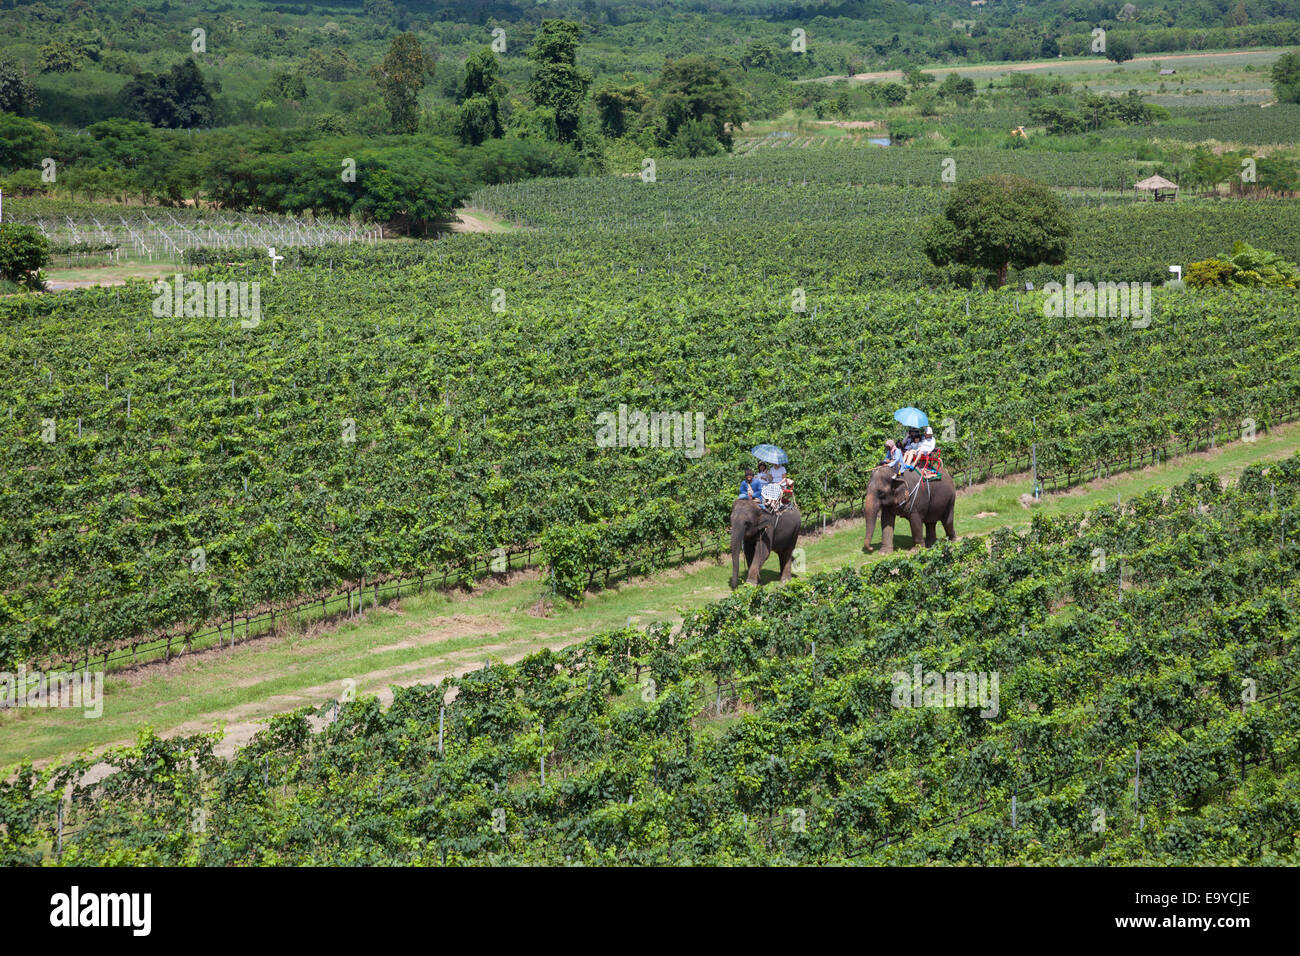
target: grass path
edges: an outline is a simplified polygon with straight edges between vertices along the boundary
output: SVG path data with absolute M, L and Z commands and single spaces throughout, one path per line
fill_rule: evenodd
M 88 720 L 80 710 L 20 709 L 0 712 L 0 768 L 27 757 L 40 761 L 132 740 L 138 727 L 148 724 L 163 733 L 210 731 L 223 726 L 227 734 L 218 752 L 229 753 L 248 740 L 266 716 L 306 705 L 317 706 L 342 694 L 346 681 L 355 681 L 356 692 L 390 699 L 390 686 L 427 682 L 481 666 L 486 658 L 513 661 L 544 646 L 556 648 L 582 640 L 607 628 L 664 620 L 679 621 L 683 614 L 729 593 L 730 562 L 708 559 L 590 594 L 581 607 L 558 603 L 544 612 L 537 608 L 544 587 L 539 571 L 515 572 L 506 582 L 485 584 L 468 593 L 426 592 L 368 612 L 362 619 L 254 640 L 233 649 L 203 651 L 170 662 L 107 674 L 102 717 Z M 1172 460 L 1163 465 L 1092 482 L 1049 497 L 1033 508 L 1052 514 L 1076 512 L 1181 482 L 1195 470 L 1235 476 L 1251 462 L 1284 458 L 1300 449 L 1299 423 L 1278 428 L 1252 443 L 1240 442 Z M 1027 528 L 1032 514 L 1019 500 L 1030 484 L 1024 476 L 985 484 L 958 495 L 957 528 L 959 535 L 986 534 L 998 527 Z M 862 554 L 863 521 L 843 520 L 803 539 L 807 574 L 876 560 L 879 554 Z M 907 548 L 911 536 L 900 521 L 895 544 Z M 775 579 L 775 569 L 766 569 L 764 581 Z
M 452 225 L 452 232 L 486 233 L 517 232 L 522 228 L 492 213 L 468 205 L 463 209 L 458 211 L 456 220 Z
M 49 291 L 58 291 L 75 288 L 120 285 L 133 278 L 146 279 L 169 278 L 178 272 L 186 272 L 190 267 L 180 266 L 173 262 L 161 259 L 148 260 L 143 257 L 124 257 L 119 261 L 90 266 L 60 267 L 56 265 L 46 269 Z

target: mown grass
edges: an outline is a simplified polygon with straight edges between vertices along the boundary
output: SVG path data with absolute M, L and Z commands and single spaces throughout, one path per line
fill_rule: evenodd
M 81 711 L 23 709 L 0 712 L 0 767 L 26 757 L 44 759 L 132 739 L 138 728 L 147 724 L 161 731 L 213 729 L 221 718 L 250 720 L 308 704 L 319 705 L 341 694 L 346 680 L 355 680 L 357 694 L 379 692 L 392 682 L 434 681 L 450 672 L 481 666 L 485 658 L 515 658 L 540 648 L 576 642 L 608 628 L 680 620 L 683 614 L 729 593 L 730 559 L 708 559 L 589 594 L 581 606 L 549 601 L 539 572 L 518 573 L 507 584 L 483 583 L 471 593 L 427 591 L 368 612 L 364 617 L 301 633 L 290 632 L 133 671 L 110 672 L 106 677 L 103 716 L 86 720 Z M 1091 482 L 1046 498 L 1032 508 L 1053 515 L 1074 513 L 1182 482 L 1195 471 L 1234 477 L 1252 462 L 1286 457 L 1300 449 L 1300 424 L 1292 424 L 1258 437 L 1253 443 L 1240 442 L 1176 459 L 1157 467 Z M 1027 529 L 1033 514 L 1020 502 L 1030 485 L 1024 475 L 978 487 L 959 496 L 957 518 L 958 535 L 986 534 L 999 527 Z M 804 575 L 878 560 L 879 528 L 872 555 L 862 553 L 863 523 L 861 517 L 838 522 L 804 539 Z M 906 523 L 898 522 L 895 545 L 904 549 L 912 544 Z M 774 564 L 763 571 L 764 583 L 778 577 Z

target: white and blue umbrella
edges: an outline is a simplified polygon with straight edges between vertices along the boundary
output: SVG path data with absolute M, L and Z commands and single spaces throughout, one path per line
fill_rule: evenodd
M 929 420 L 925 413 L 918 409 L 913 407 L 905 407 L 895 411 L 894 416 L 894 420 L 906 427 L 913 428 L 922 428 L 929 425 Z
M 780 448 L 771 444 L 761 444 L 752 449 L 751 454 L 760 461 L 779 465 L 788 463 L 788 455 Z

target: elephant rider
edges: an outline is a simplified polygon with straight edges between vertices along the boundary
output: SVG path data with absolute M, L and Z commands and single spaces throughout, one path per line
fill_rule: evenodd
M 902 441 L 900 446 L 903 454 L 903 464 L 906 465 L 908 453 L 920 443 L 921 437 L 921 433 L 919 429 L 914 427 L 909 427 L 906 435 Z
M 903 453 L 894 439 L 890 438 L 885 441 L 886 452 L 884 461 L 881 463 L 889 466 L 896 472 L 901 471 Z
M 788 499 L 788 492 L 780 485 L 775 482 L 768 482 L 764 487 L 762 494 L 762 507 L 769 512 L 776 512 L 781 510 L 781 504 Z
M 770 468 L 771 476 L 771 480 L 781 486 L 783 490 L 783 501 L 788 503 L 793 499 L 792 480 L 788 475 L 786 467 L 780 464 L 775 464 Z
M 755 478 L 753 470 L 746 468 L 742 479 L 737 500 L 747 500 L 757 503 L 760 498 L 763 484 L 761 480 Z
M 928 455 L 936 448 L 936 443 L 931 426 L 926 426 L 925 435 L 909 448 L 903 459 L 905 468 L 914 469 L 919 458 L 923 455 Z

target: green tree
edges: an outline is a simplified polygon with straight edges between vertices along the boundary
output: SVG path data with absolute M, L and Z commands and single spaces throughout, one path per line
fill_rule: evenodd
M 302 75 L 285 71 L 276 71 L 262 94 L 262 98 L 277 103 L 289 102 L 299 103 L 306 99 L 307 94 L 306 85 Z
M 543 21 L 542 27 L 527 55 L 535 64 L 533 76 L 527 88 L 536 105 L 552 110 L 555 119 L 556 137 L 561 143 L 576 139 L 581 111 L 593 75 L 576 65 L 576 51 L 583 31 L 580 24 L 568 21 L 551 19 Z
M 85 63 L 87 58 L 82 50 L 74 43 L 63 40 L 55 40 L 40 47 L 37 56 L 37 69 L 42 73 L 65 73 L 79 70 Z
M 303 74 L 334 83 L 341 82 L 357 71 L 357 64 L 342 48 L 334 47 L 327 56 L 314 48 L 300 70 Z
M 692 119 L 682 124 L 678 129 L 671 144 L 671 151 L 674 156 L 684 158 L 715 155 L 722 152 L 722 147 L 712 123 L 706 120 L 696 120 Z
M 1197 150 L 1181 177 L 1191 189 L 1214 189 L 1220 184 L 1238 176 L 1241 170 L 1239 162 L 1231 157 L 1216 154 L 1203 147 Z
M 459 91 L 462 100 L 457 123 L 457 135 L 467 144 L 478 145 L 490 138 L 500 138 L 504 131 L 502 103 L 508 91 L 499 76 L 498 60 L 490 49 L 484 48 L 467 58 L 464 78 Z
M 419 118 L 418 97 L 435 65 L 434 57 L 424 51 L 418 38 L 412 33 L 402 33 L 395 37 L 383 61 L 372 68 L 371 74 L 379 87 L 390 115 L 391 127 L 397 133 L 413 133 L 417 130 Z
M 469 196 L 471 183 L 465 171 L 441 155 L 422 149 L 388 149 L 374 153 L 362 153 L 358 158 L 358 179 L 363 191 L 353 208 L 358 213 L 381 222 L 400 232 L 411 235 L 426 235 L 432 223 L 450 218 L 455 208 Z
M 11 222 L 2 222 L 0 226 L 0 278 L 34 290 L 43 289 L 44 281 L 40 271 L 49 260 L 48 241 L 34 226 L 21 225 Z
M 1048 134 L 1059 135 L 1081 132 L 1086 128 L 1086 120 L 1082 115 L 1067 108 L 1059 102 L 1032 103 L 1028 109 L 1028 114 L 1035 122 L 1043 124 Z
M 935 77 L 931 74 L 922 71 L 920 67 L 915 65 L 909 65 L 903 71 L 904 79 L 907 85 L 910 89 L 915 90 L 935 82 Z
M 1041 263 L 1056 264 L 1063 263 L 1072 229 L 1067 211 L 1051 188 L 1019 176 L 997 175 L 973 180 L 956 187 L 942 215 L 930 221 L 923 247 L 928 257 L 937 265 L 956 263 L 994 271 L 996 287 L 1005 284 L 1008 266 L 1023 268 Z
M 462 103 L 457 113 L 456 134 L 464 144 L 478 146 L 488 139 L 497 138 L 501 135 L 501 126 L 496 116 L 493 102 L 486 97 L 481 95 L 471 97 Z
M 908 93 L 907 88 L 901 84 L 894 82 L 876 83 L 868 85 L 868 92 L 873 98 L 890 105 L 900 105 L 906 101 Z
M 35 87 L 28 77 L 20 64 L 6 59 L 0 59 L 0 111 L 23 115 L 35 109 L 39 102 Z
M 596 90 L 593 95 L 593 101 L 597 109 L 603 134 L 613 139 L 620 137 L 627 133 L 629 117 L 635 114 L 641 114 L 649 103 L 651 98 L 642 84 L 635 82 L 630 74 L 623 74 L 623 85 L 607 84 Z
M 1271 78 L 1273 83 L 1275 94 L 1279 102 L 1286 103 L 1300 103 L 1300 51 L 1293 51 L 1282 54 L 1274 64 L 1271 71 Z
M 128 110 L 134 117 L 146 120 L 155 126 L 174 128 L 188 128 L 213 125 L 214 110 L 213 97 L 196 63 L 190 58 L 172 66 L 168 73 L 157 75 L 145 72 L 127 84 L 122 94 Z
M 709 123 L 714 132 L 714 136 L 725 149 L 730 150 L 732 145 L 732 131 L 746 120 L 746 93 L 733 83 L 728 75 L 717 62 L 702 56 L 688 56 L 665 64 L 656 84 L 657 95 L 658 135 L 661 146 L 672 143 L 682 125 L 692 121 Z
M 1133 41 L 1125 35 L 1107 36 L 1106 49 L 1106 57 L 1118 65 L 1133 58 L 1135 49 Z
M 753 40 L 748 44 L 744 53 L 740 59 L 741 68 L 747 72 L 750 68 L 767 70 L 775 72 L 779 61 L 779 53 L 770 42 L 760 40 Z
M 37 167 L 43 158 L 53 155 L 58 147 L 58 137 L 49 126 L 9 113 L 0 113 L 0 170 Z

